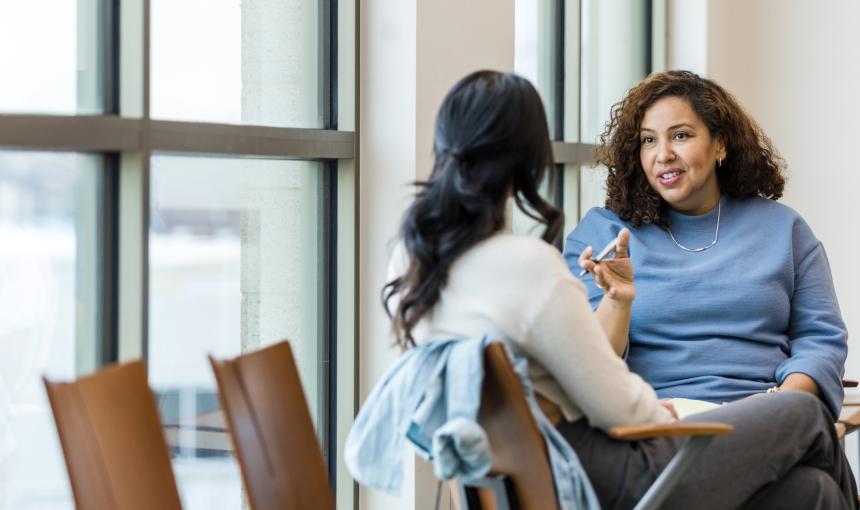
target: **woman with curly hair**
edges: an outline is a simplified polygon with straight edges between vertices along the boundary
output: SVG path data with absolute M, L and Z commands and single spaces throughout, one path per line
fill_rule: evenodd
M 614 106 L 597 151 L 597 161 L 608 168 L 606 205 L 590 210 L 566 240 L 565 254 L 569 267 L 578 275 L 583 268 L 591 302 L 618 355 L 626 354 L 628 364 L 658 391 L 660 397 L 682 397 L 722 403 L 761 393 L 800 391 L 817 395 L 837 417 L 843 400 L 842 378 L 847 351 L 847 332 L 842 320 L 825 251 L 804 220 L 795 211 L 776 202 L 782 195 L 785 182 L 784 163 L 769 139 L 729 93 L 714 82 L 683 70 L 654 74 L 631 89 L 623 100 Z M 602 246 L 618 236 L 616 258 L 594 264 L 592 246 Z

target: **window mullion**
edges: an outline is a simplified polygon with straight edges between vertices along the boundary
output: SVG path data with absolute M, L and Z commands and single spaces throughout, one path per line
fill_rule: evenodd
M 118 239 L 119 262 L 117 271 L 118 283 L 118 332 L 117 359 L 122 360 L 145 358 L 147 353 L 148 307 L 148 261 L 150 140 L 149 125 L 149 0 L 119 0 L 119 57 L 118 96 L 119 114 L 123 117 L 139 119 L 135 147 L 120 153 L 118 170 L 119 212 Z

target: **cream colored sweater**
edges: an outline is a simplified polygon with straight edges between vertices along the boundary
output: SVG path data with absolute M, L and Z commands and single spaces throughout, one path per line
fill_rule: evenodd
M 550 245 L 536 238 L 508 233 L 500 233 L 476 245 L 455 261 L 450 270 L 448 282 L 432 312 L 423 318 L 412 332 L 418 343 L 432 339 L 489 337 L 506 338 L 529 359 L 529 375 L 537 391 L 561 406 L 566 419 L 573 421 L 585 416 L 592 426 L 607 429 L 611 426 L 669 422 L 672 416 L 658 403 L 654 390 L 637 375 L 630 372 L 625 362 L 614 353 L 589 304 L 584 285 L 572 276 L 561 254 Z M 405 250 L 400 243 L 395 249 L 389 268 L 389 281 L 405 272 L 407 261 Z

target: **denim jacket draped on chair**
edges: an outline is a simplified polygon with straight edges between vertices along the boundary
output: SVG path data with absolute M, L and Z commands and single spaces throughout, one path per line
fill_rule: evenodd
M 402 465 L 404 441 L 408 439 L 422 456 L 432 461 L 436 476 L 441 479 L 461 478 L 465 480 L 483 477 L 491 469 L 492 460 L 487 436 L 477 422 L 483 376 L 483 352 L 490 339 L 484 338 L 467 340 L 438 340 L 424 343 L 406 352 L 373 389 L 362 407 L 348 436 L 345 448 L 345 462 L 356 481 L 392 494 L 399 493 L 402 482 Z M 598 500 L 574 451 L 539 409 L 527 373 L 527 360 L 508 349 L 508 353 L 545 441 L 552 466 L 556 495 L 563 510 L 582 509 L 599 509 Z

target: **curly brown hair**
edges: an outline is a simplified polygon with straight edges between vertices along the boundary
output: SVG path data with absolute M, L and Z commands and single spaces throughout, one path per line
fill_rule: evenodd
M 785 163 L 770 140 L 730 93 L 714 82 L 689 71 L 670 71 L 653 74 L 629 90 L 625 98 L 612 107 L 610 120 L 607 124 L 595 152 L 597 162 L 608 167 L 606 208 L 612 210 L 623 220 L 636 227 L 646 224 L 655 224 L 666 227 L 663 198 L 648 184 L 640 159 L 640 125 L 646 111 L 658 100 L 667 97 L 678 97 L 686 100 L 708 128 L 711 136 L 723 141 L 727 156 L 716 170 L 721 192 L 733 197 L 758 196 L 775 200 L 781 198 L 785 184 Z

